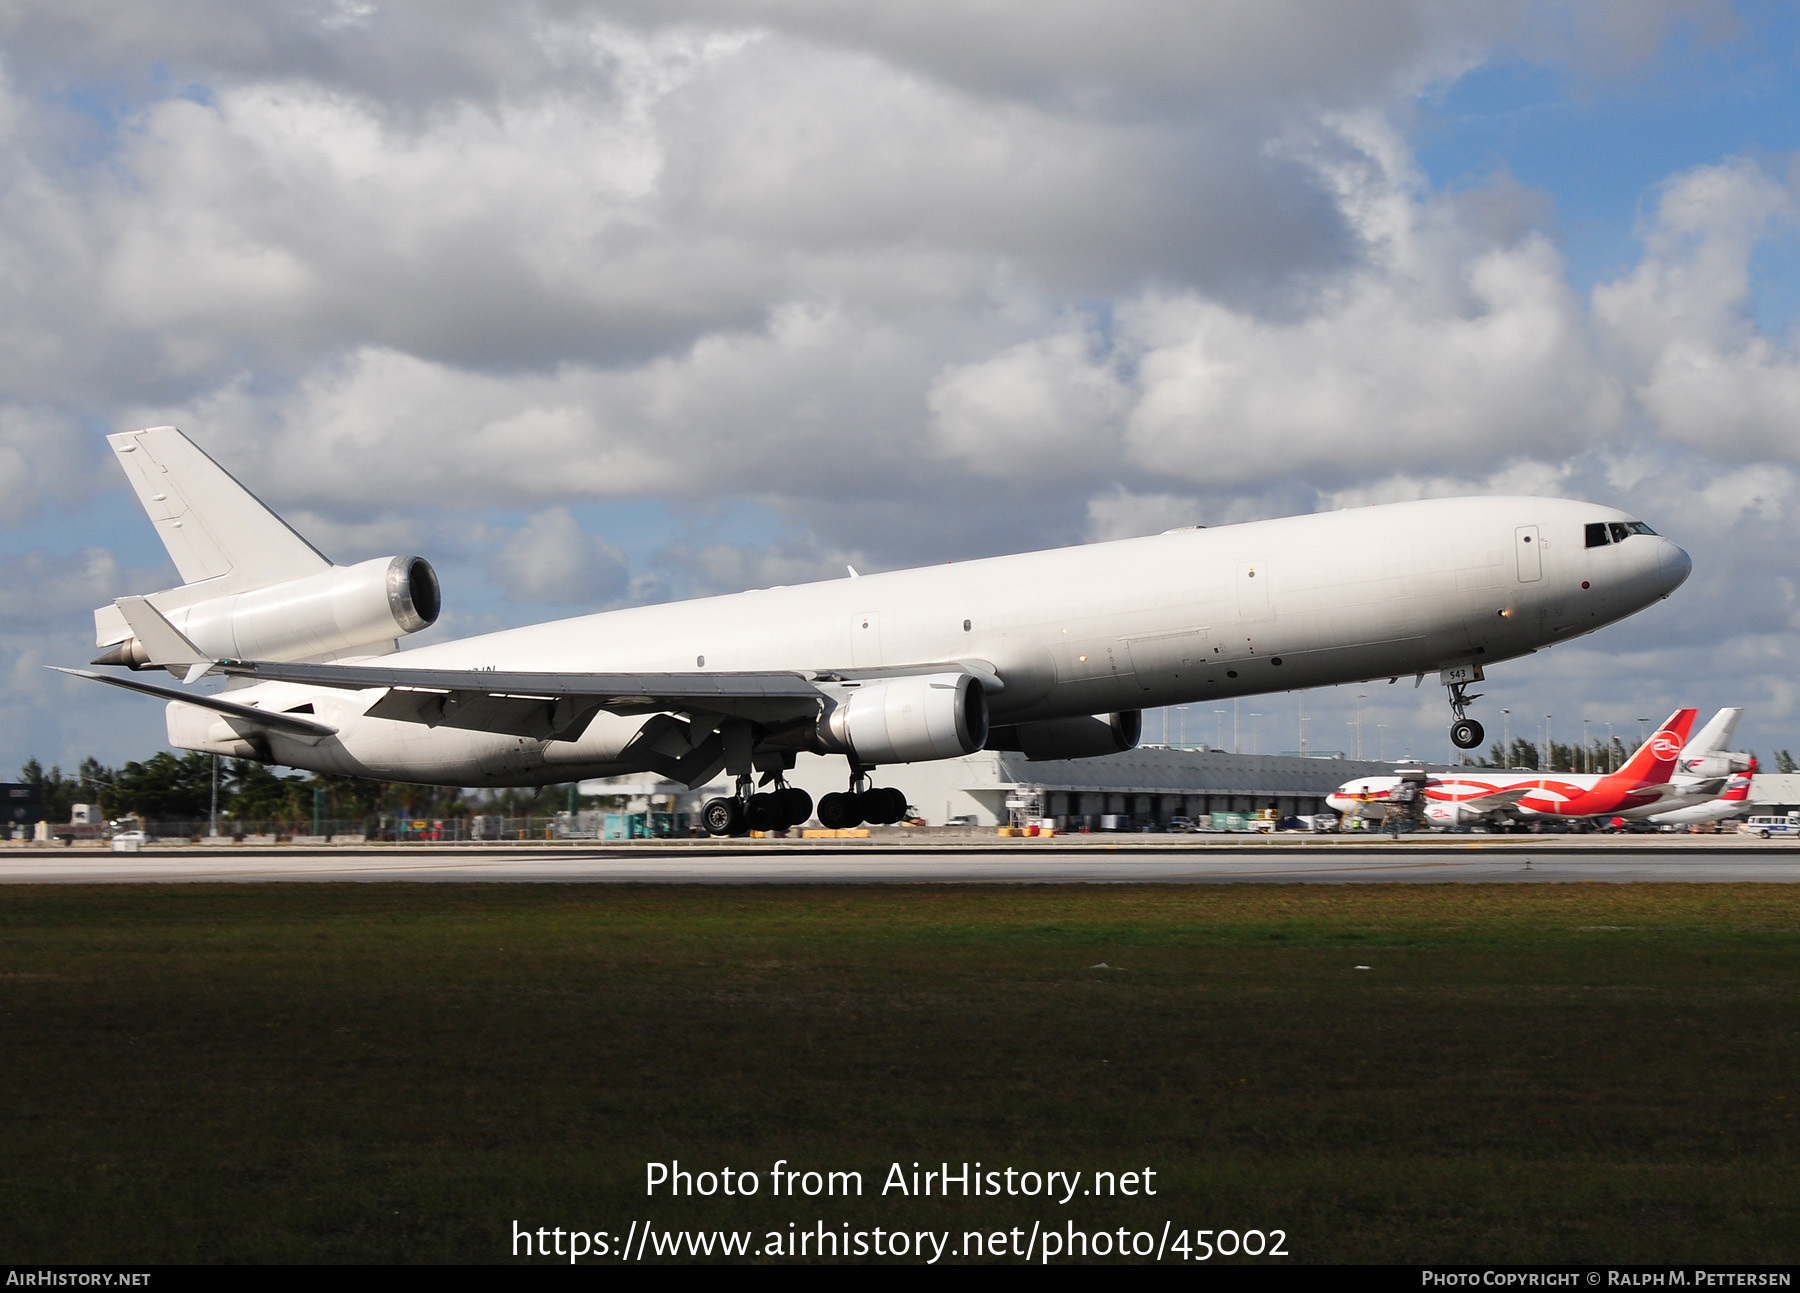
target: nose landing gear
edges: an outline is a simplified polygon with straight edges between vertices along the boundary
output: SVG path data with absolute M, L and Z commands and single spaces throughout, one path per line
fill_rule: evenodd
M 1450 728 L 1451 741 L 1457 748 L 1465 750 L 1473 749 L 1481 745 L 1485 735 L 1484 727 L 1477 721 L 1467 716 L 1466 709 L 1469 704 L 1480 698 L 1480 694 L 1469 695 L 1466 690 L 1470 683 L 1481 680 L 1481 674 L 1477 670 L 1472 677 L 1447 682 L 1450 703 L 1455 719 Z

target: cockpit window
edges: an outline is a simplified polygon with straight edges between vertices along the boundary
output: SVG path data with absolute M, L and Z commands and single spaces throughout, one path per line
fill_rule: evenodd
M 1627 523 L 1611 522 L 1609 526 L 1613 540 L 1617 542 L 1623 542 L 1631 532 Z
M 1589 548 L 1607 545 L 1609 540 L 1607 523 L 1588 523 L 1585 528 L 1585 546 Z
M 1638 521 L 1631 521 L 1628 526 L 1629 532 L 1633 534 L 1638 534 L 1654 536 L 1657 533 L 1645 523 Z

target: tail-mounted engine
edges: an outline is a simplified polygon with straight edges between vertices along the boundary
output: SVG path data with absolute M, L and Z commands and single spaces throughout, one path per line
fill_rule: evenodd
M 826 752 L 848 754 L 867 766 L 959 757 L 982 749 L 988 734 L 988 710 L 985 691 L 979 681 L 966 673 L 946 673 L 877 679 L 859 683 L 828 685 L 832 703 L 819 720 L 816 734 L 819 746 Z
M 1725 752 L 1692 758 L 1682 758 L 1677 765 L 1677 774 L 1704 779 L 1722 778 L 1752 770 L 1752 756 L 1744 752 Z
M 429 562 L 415 555 L 379 558 L 240 593 L 178 604 L 201 586 L 191 585 L 149 598 L 175 627 L 205 655 L 220 658 L 274 661 L 300 660 L 384 644 L 432 625 L 441 611 L 440 582 Z M 94 663 L 127 665 L 135 670 L 149 663 L 148 652 L 129 632 L 119 611 L 109 606 L 95 613 L 101 646 L 110 648 Z

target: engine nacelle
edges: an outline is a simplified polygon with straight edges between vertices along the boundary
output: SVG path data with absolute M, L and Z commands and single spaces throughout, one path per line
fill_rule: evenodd
M 1136 747 L 1141 736 L 1142 711 L 1128 711 L 1030 723 L 995 729 L 987 745 L 988 749 L 1017 750 L 1033 761 L 1100 757 L 1123 752 Z
M 1750 770 L 1752 756 L 1744 752 L 1727 752 L 1688 759 L 1681 759 L 1676 767 L 1677 774 L 1704 779 L 1722 778 Z
M 981 749 L 988 734 L 988 710 L 985 691 L 978 680 L 964 673 L 941 673 L 871 680 L 857 685 L 833 688 L 835 704 L 820 718 L 817 732 L 820 743 L 828 752 L 850 754 L 867 766 L 959 757 Z
M 429 627 L 439 616 L 442 594 L 431 563 L 414 555 L 375 559 L 259 589 L 202 601 L 165 612 L 171 624 L 208 657 L 277 661 L 300 660 L 382 643 Z M 127 638 L 95 662 L 143 667 L 149 656 L 136 638 Z

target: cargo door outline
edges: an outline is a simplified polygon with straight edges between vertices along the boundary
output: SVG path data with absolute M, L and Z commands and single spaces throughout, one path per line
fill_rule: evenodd
M 1269 572 L 1262 563 L 1251 561 L 1239 562 L 1235 582 L 1238 613 L 1241 622 L 1251 622 L 1268 620 L 1271 614 L 1269 586 Z
M 881 630 L 879 613 L 872 611 L 853 616 L 850 627 L 851 641 L 851 665 L 856 668 L 877 667 L 882 664 Z
M 1515 546 L 1518 579 L 1520 583 L 1538 582 L 1542 577 L 1541 539 L 1536 525 L 1515 526 Z

